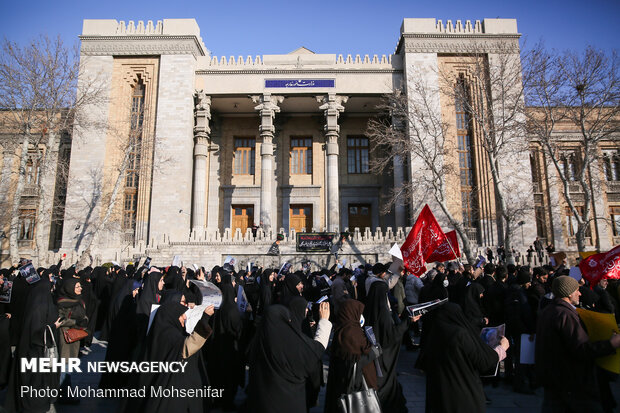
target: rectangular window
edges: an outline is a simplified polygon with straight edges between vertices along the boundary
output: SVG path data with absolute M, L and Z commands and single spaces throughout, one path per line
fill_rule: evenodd
M 475 213 L 474 180 L 472 160 L 473 152 L 469 117 L 466 108 L 467 105 L 462 101 L 462 97 L 457 93 L 455 104 L 457 135 L 457 150 L 459 161 L 459 170 L 461 189 L 461 206 L 463 218 L 463 224 L 467 227 L 473 228 L 477 226 Z M 466 86 L 462 78 L 457 86 L 457 90 L 460 90 Z
M 348 171 L 349 174 L 362 174 L 369 173 L 369 140 L 365 137 L 354 137 L 352 136 L 347 138 L 347 149 Z
M 137 196 L 137 191 L 130 192 L 126 190 L 124 200 L 123 225 L 123 229 L 135 229 L 136 218 Z
M 20 213 L 18 228 L 18 240 L 34 240 L 34 235 L 36 210 L 21 210 Z
M 570 207 L 566 207 L 566 220 L 567 228 L 569 236 L 573 237 L 577 235 L 578 229 L 578 222 L 573 213 Z M 575 208 L 581 217 L 584 211 L 584 206 L 576 206 Z M 591 230 L 589 225 L 587 226 L 585 237 L 591 237 Z
M 256 141 L 255 138 L 234 138 L 233 172 L 236 175 L 254 175 L 255 171 L 255 145 Z
M 312 174 L 312 138 L 291 138 L 290 163 L 290 171 L 291 175 L 308 174 Z
M 603 165 L 604 169 L 605 177 L 607 181 L 620 181 L 620 152 L 611 150 L 607 150 L 603 152 Z
M 620 206 L 614 206 L 610 207 L 610 216 L 611 220 L 612 232 L 614 237 L 620 237 Z

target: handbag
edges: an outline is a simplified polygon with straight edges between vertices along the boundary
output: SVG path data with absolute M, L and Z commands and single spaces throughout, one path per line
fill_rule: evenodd
M 342 395 L 338 402 L 341 413 L 381 413 L 381 409 L 377 393 L 374 388 L 368 388 L 367 384 L 362 373 L 362 390 Z M 355 381 L 357 364 L 355 362 L 352 376 L 349 385 L 350 390 L 353 386 Z
M 69 328 L 63 331 L 64 338 L 67 344 L 70 344 L 80 340 L 87 337 L 88 336 L 88 332 L 84 329 L 73 328 Z
M 53 360 L 57 360 L 58 358 L 58 351 L 53 332 L 50 327 L 51 326 L 47 325 L 47 329 L 49 330 L 51 338 L 53 343 L 53 347 L 48 347 L 47 344 L 47 331 L 44 331 L 44 358 L 50 359 Z

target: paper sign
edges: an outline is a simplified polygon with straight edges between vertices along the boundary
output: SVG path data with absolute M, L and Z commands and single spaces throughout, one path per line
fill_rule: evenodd
M 147 336 L 150 329 L 154 319 L 155 315 L 157 311 L 160 306 L 160 304 L 152 304 L 151 306 L 151 310 L 150 314 L 149 319 L 147 330 Z
M 278 276 L 282 274 L 287 274 L 290 269 L 292 265 L 290 263 L 286 262 L 281 267 L 278 273 Z
M 423 315 L 432 310 L 448 301 L 445 299 L 441 300 L 437 299 L 432 301 L 411 305 L 406 307 L 410 315 L 410 316 L 414 317 L 419 315 Z
M 400 272 L 404 267 L 403 261 L 397 257 L 393 257 L 393 261 L 388 270 L 391 273 L 400 276 Z
M 579 316 L 584 323 L 586 327 L 589 339 L 592 342 L 610 339 L 613 333 L 620 333 L 614 315 L 607 313 L 600 313 L 588 310 L 577 308 Z M 620 349 L 616 349 L 616 352 L 612 355 L 595 359 L 597 365 L 604 369 L 616 374 L 620 374 Z
M 245 313 L 248 305 L 247 299 L 244 290 L 243 286 L 239 285 L 238 287 L 237 296 L 237 303 L 238 309 L 241 314 Z
M 32 264 L 33 263 L 28 263 L 20 268 L 19 270 L 21 275 L 25 278 L 28 283 L 29 284 L 33 284 L 39 281 L 40 277 L 36 270 Z
M 529 338 L 531 336 L 528 334 L 521 334 L 520 353 L 521 351 L 520 358 L 520 363 L 523 364 L 531 364 L 531 365 L 535 364 L 535 338 L 531 342 Z
M 181 256 L 179 255 L 175 255 L 174 257 L 171 265 L 174 266 L 179 267 L 179 269 L 182 265 Z
M 208 281 L 196 280 L 191 280 L 191 282 L 197 285 L 203 297 L 202 305 L 204 305 L 203 309 L 212 304 L 217 310 L 220 307 L 222 299 L 222 294 L 219 288 L 212 283 Z
M 402 252 L 400 248 L 396 242 L 389 251 L 389 254 L 397 258 L 402 261 L 403 259 Z
M 487 327 L 482 329 L 480 337 L 484 342 L 492 348 L 495 348 L 499 343 L 501 337 L 505 335 L 505 323 L 495 327 Z
M 5 279 L 3 284 L 0 288 L 0 303 L 10 303 L 12 290 L 13 282 Z
M 325 295 L 320 298 L 320 299 L 315 302 L 318 304 L 319 304 L 323 302 L 329 298 L 327 297 L 329 296 Z
M 326 274 L 322 274 L 324 275 L 321 275 L 321 278 L 323 278 L 331 288 L 332 282 L 332 281 Z

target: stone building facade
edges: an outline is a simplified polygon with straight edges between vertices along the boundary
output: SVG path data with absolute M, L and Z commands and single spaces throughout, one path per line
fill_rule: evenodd
M 444 69 L 466 74 L 470 53 L 478 53 L 491 62 L 508 49 L 518 58 L 518 32 L 515 19 L 491 19 L 466 23 L 408 18 L 403 21 L 394 55 L 378 57 L 317 54 L 303 47 L 285 55 L 215 57 L 209 52 L 194 19 L 168 19 L 155 23 L 85 20 L 81 37 L 81 82 L 99 85 L 106 93 L 106 101 L 83 108 L 84 115 L 105 125 L 73 131 L 61 247 L 55 251 L 77 257 L 85 248 L 99 262 L 112 259 L 126 260 L 145 255 L 166 261 L 174 255 L 183 255 L 187 261 L 213 265 L 232 253 L 242 257 L 257 249 L 265 252 L 278 231 L 286 235 L 282 254 L 295 256 L 295 232 L 350 230 L 356 234 L 343 253 L 364 262 L 387 258 L 387 244 L 402 241 L 418 211 L 419 199 L 398 201 L 389 213 L 381 213 L 388 192 L 424 169 L 410 153 L 394 159 L 393 171 L 382 175 L 371 174 L 369 164 L 374 155 L 366 132 L 368 120 L 381 114 L 376 109 L 383 96 L 401 88 L 408 89 L 412 76 L 422 76 L 431 85 L 439 84 L 438 73 Z M 480 246 L 501 244 L 494 193 L 475 130 L 466 149 L 474 175 L 476 218 L 468 229 L 472 239 Z M 534 200 L 530 164 L 526 150 L 500 168 L 512 190 Z M 456 149 L 458 111 L 451 99 L 441 95 L 436 110 L 449 124 Z M 457 180 L 449 183 L 451 213 L 460 218 L 466 213 L 462 196 L 469 191 Z M 531 243 L 537 222 L 533 209 L 523 215 L 521 230 L 530 237 L 514 239 L 517 249 Z M 251 226 L 260 224 L 256 239 L 252 234 Z M 433 207 L 440 222 L 446 224 L 445 217 Z

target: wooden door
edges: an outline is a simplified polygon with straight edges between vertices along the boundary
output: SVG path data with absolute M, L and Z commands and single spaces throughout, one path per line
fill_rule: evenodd
M 302 229 L 305 228 L 306 232 L 312 231 L 313 224 L 312 223 L 312 205 L 290 205 L 290 217 L 289 221 L 291 229 L 295 229 L 296 232 L 302 232 Z
M 353 231 L 355 228 L 359 228 L 363 232 L 366 227 L 371 228 L 372 221 L 371 220 L 371 204 L 348 204 L 348 224 L 349 230 Z
M 253 226 L 253 218 L 254 216 L 253 205 L 232 205 L 232 235 L 234 235 L 238 227 L 241 231 L 242 235 L 245 235 L 247 228 Z

